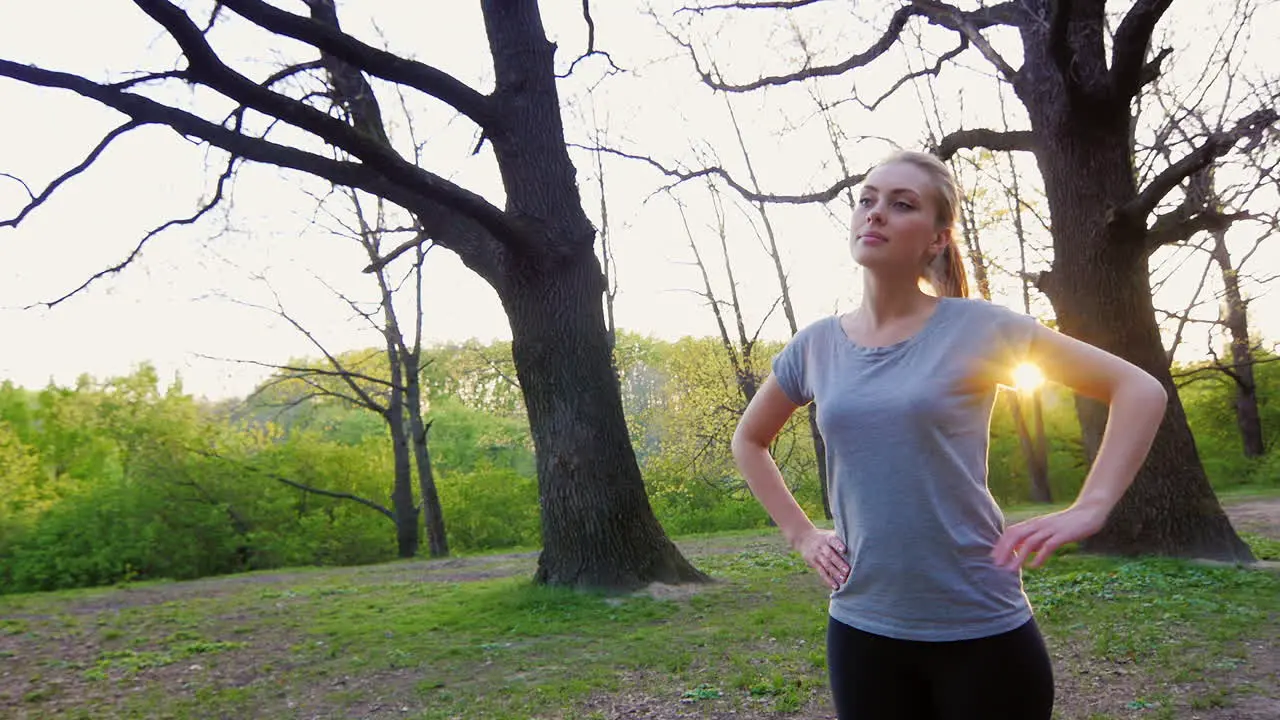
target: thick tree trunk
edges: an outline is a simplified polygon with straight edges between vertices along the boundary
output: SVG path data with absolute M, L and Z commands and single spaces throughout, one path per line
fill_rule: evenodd
M 526 250 L 510 249 L 486 278 L 496 289 L 511 323 L 513 357 L 525 400 L 537 458 L 543 542 L 536 579 L 543 583 L 580 587 L 630 589 L 656 581 L 673 583 L 708 579 L 684 559 L 662 530 L 650 507 L 627 431 L 619 387 L 614 375 L 602 299 L 606 291 L 601 266 L 594 253 L 595 232 L 582 207 L 575 171 L 565 141 L 554 68 L 555 47 L 546 37 L 536 0 L 481 0 L 497 83 L 492 96 L 503 121 L 489 134 L 507 195 L 506 212 L 538 241 Z
M 1248 547 L 1238 538 L 1210 487 L 1171 376 L 1152 306 L 1145 217 L 1127 217 L 1116 212 L 1138 196 L 1132 160 L 1130 94 L 1115 92 L 1106 65 L 1099 6 L 1064 5 L 1051 10 L 1046 4 L 1041 10 L 1056 21 L 1047 25 L 1028 23 L 1021 26 L 1025 58 L 1013 87 L 1027 109 L 1036 141 L 1036 153 L 1053 219 L 1054 261 L 1052 271 L 1041 279 L 1040 287 L 1050 297 L 1062 332 L 1129 360 L 1157 378 L 1169 390 L 1169 405 L 1146 462 L 1100 532 L 1084 544 L 1088 550 L 1127 555 L 1150 553 L 1235 560 L 1252 560 Z M 1092 458 L 1105 425 L 1106 410 L 1094 402 L 1080 404 L 1084 443 Z
M 1238 274 L 1232 263 L 1225 239 L 1225 230 L 1219 230 L 1212 233 L 1214 243 L 1211 255 L 1219 268 L 1224 284 L 1224 302 L 1222 320 L 1231 335 L 1231 359 L 1232 367 L 1229 374 L 1236 383 L 1236 415 L 1245 457 L 1259 457 L 1265 452 L 1264 440 L 1253 364 L 1255 360 L 1249 334 L 1247 305 L 1240 291 Z
M 1108 148 L 1096 139 L 1090 144 L 1059 130 L 1055 138 L 1046 138 L 1039 156 L 1054 217 L 1055 261 L 1045 286 L 1063 332 L 1129 360 L 1160 380 L 1170 394 L 1169 406 L 1148 457 L 1134 483 L 1113 512 L 1103 530 L 1084 544 L 1091 551 L 1130 555 L 1150 553 L 1231 560 L 1252 560 L 1252 554 L 1234 531 L 1209 485 L 1172 378 L 1155 320 L 1142 228 L 1110 228 L 1107 210 L 1135 195 L 1127 151 L 1123 146 Z M 1096 402 L 1083 401 L 1081 419 L 1085 446 L 1095 456 L 1105 424 L 1107 410 Z M 1095 177 L 1096 182 L 1085 184 L 1070 181 L 1072 177 Z M 1113 237 L 1122 232 L 1139 233 L 1137 238 Z
M 617 384 L 612 371 L 602 305 L 603 277 L 597 259 L 588 246 L 575 258 L 510 276 L 500 295 L 513 329 L 513 356 L 529 415 L 537 459 L 542 516 L 543 547 L 536 576 L 539 582 L 565 586 L 630 589 L 656 581 L 675 583 L 706 580 L 668 540 L 652 512 L 629 438 Z

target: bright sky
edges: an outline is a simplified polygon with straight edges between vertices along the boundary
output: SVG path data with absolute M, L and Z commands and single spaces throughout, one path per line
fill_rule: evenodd
M 50 311 L 22 307 L 58 297 L 94 273 L 123 259 L 149 228 L 189 213 L 210 193 L 221 159 L 161 128 L 148 128 L 116 142 L 87 174 L 70 182 L 16 230 L 0 230 L 0 377 L 30 387 L 71 382 L 83 371 L 101 377 L 125 373 L 142 361 L 154 362 L 167 379 L 180 372 L 188 391 L 212 397 L 244 394 L 267 372 L 257 367 L 206 359 L 202 355 L 273 363 L 316 353 L 303 337 L 276 317 L 243 303 L 273 304 L 272 287 L 286 307 L 333 351 L 377 345 L 378 339 L 327 286 L 366 300 L 377 292 L 354 242 L 335 235 L 312 196 L 326 192 L 321 183 L 271 168 L 247 165 L 236 180 L 230 211 L 158 237 L 133 266 Z M 722 98 L 696 82 L 689 59 L 635 3 L 596 2 L 597 43 L 629 72 L 600 81 L 604 65 L 598 58 L 585 61 L 561 89 L 570 141 L 591 143 L 593 111 L 611 146 L 656 157 L 669 165 L 719 162 L 745 183 L 747 177 Z M 715 333 L 712 316 L 696 294 L 701 284 L 674 201 L 652 192 L 663 181 L 651 168 L 612 158 L 606 164 L 609 210 L 620 273 L 617 317 L 620 327 L 664 338 Z M 128 1 L 26 3 L 0 26 L 0 56 L 116 81 L 134 68 L 166 69 L 175 65 L 176 49 L 157 27 Z M 42 91 L 0 78 L 0 170 L 21 177 L 36 190 L 77 162 L 120 117 L 70 93 Z M 731 98 L 765 191 L 795 194 L 823 188 L 841 176 L 809 87 L 799 85 Z M 345 28 L 369 42 L 418 57 L 486 90 L 493 77 L 479 13 L 470 3 L 410 3 L 370 0 L 339 5 Z M 839 200 L 828 207 L 771 208 L 802 324 L 856 303 L 860 282 L 845 246 L 847 208 Z M 732 80 L 795 69 L 803 58 L 783 14 L 720 14 L 699 20 L 661 1 L 654 13 L 684 35 L 713 40 L 708 54 Z M 430 341 L 510 337 L 495 294 L 447 252 L 436 248 L 428 261 L 426 333 Z M 415 134 L 427 140 L 424 165 L 502 204 L 491 152 L 472 157 L 476 129 L 436 103 L 411 98 Z M 859 171 L 887 151 L 888 143 L 855 136 L 885 137 L 917 147 L 927 132 L 918 85 L 870 114 L 843 105 L 839 114 L 849 166 Z M 752 328 L 778 295 L 772 268 L 757 239 L 759 220 L 727 195 L 730 248 Z M 889 9 L 875 10 L 876 24 L 858 22 L 846 3 L 832 2 L 794 14 L 822 62 L 830 61 L 877 36 Z M 997 97 L 975 71 L 945 73 L 936 90 L 949 128 L 999 125 Z M 298 56 L 299 49 L 229 21 L 212 36 L 227 61 L 259 78 Z M 561 69 L 586 45 L 578 0 L 543 2 L 547 31 L 558 44 Z M 829 101 L 845 97 L 851 83 L 869 99 L 900 76 L 906 55 L 897 50 L 870 69 L 820 86 Z M 707 261 L 721 267 L 707 189 L 692 183 L 679 190 Z M 1189 72 L 1203 62 L 1204 16 L 1172 21 L 1176 70 Z M 1255 302 L 1252 315 L 1266 338 L 1280 338 L 1280 302 L 1269 295 Z M 598 219 L 599 202 L 590 155 L 575 154 L 586 210 Z M 155 96 L 221 113 L 226 103 L 177 88 Z M 0 177 L 0 216 L 12 216 L 26 199 L 20 185 Z M 1168 286 L 1168 307 L 1176 307 L 1200 274 L 1197 264 Z M 382 94 L 400 143 L 407 137 L 395 94 Z M 763 325 L 763 336 L 785 339 L 789 332 L 779 311 Z M 1280 267 L 1273 243 L 1252 260 L 1253 268 Z M 953 44 L 948 34 L 929 28 L 925 43 L 944 51 Z M 1005 278 L 999 288 L 1005 302 L 1017 308 L 1016 284 Z M 1277 46 L 1253 37 L 1260 68 Z M 1017 62 L 1011 37 L 995 35 L 992 40 Z M 191 2 L 192 16 L 206 18 L 209 2 Z M 986 73 L 982 59 L 966 53 L 966 67 Z M 1255 26 L 1276 27 L 1274 7 Z M 1015 103 L 1010 101 L 1011 123 L 1024 127 Z M 1012 252 L 1000 252 L 1001 263 L 1014 264 Z M 279 3 L 298 12 L 302 3 Z

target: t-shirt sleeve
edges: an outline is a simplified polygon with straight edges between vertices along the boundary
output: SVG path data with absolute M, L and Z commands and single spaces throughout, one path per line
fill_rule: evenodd
M 1034 361 L 1034 338 L 1040 325 L 1035 318 L 983 300 L 982 307 L 986 310 L 980 316 L 985 329 L 979 336 L 986 339 L 980 351 L 982 372 L 989 382 L 1004 385 L 1012 385 L 1014 381 L 1014 371 L 1021 364 Z
M 782 390 L 792 402 L 799 406 L 806 405 L 814 399 L 809 381 L 808 362 L 809 332 L 802 331 L 792 338 L 787 344 L 773 359 L 772 366 L 774 376 Z
M 1032 317 L 1003 307 L 993 306 L 998 308 L 996 325 L 998 346 L 1005 356 L 1006 361 L 1012 368 L 1023 362 L 1032 361 L 1034 335 L 1040 326 L 1039 321 Z

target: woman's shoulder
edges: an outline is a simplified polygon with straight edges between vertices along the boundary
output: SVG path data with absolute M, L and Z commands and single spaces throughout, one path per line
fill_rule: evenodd
M 791 339 L 790 343 L 803 343 L 830 337 L 833 329 L 838 326 L 839 315 L 827 315 L 815 319 L 799 329 Z
M 957 315 L 979 320 L 1007 322 L 1018 322 L 1022 321 L 1037 322 L 1031 316 L 1002 305 L 980 298 L 948 298 L 947 302 Z

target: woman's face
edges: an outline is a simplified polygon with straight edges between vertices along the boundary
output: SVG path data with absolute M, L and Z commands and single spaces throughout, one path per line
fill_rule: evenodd
M 949 231 L 938 227 L 937 194 L 926 171 L 907 162 L 892 162 L 873 169 L 863 184 L 854 213 L 850 240 L 852 256 L 856 262 L 867 268 L 905 274 L 920 272 L 928 261 L 944 248 L 949 239 Z

